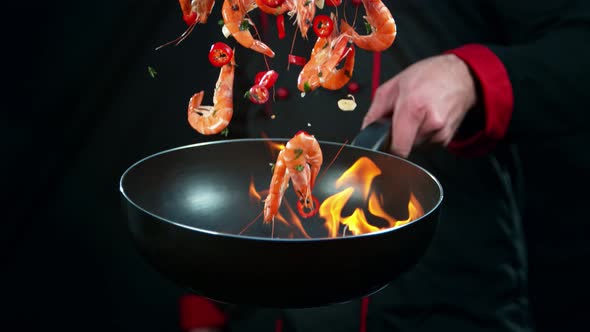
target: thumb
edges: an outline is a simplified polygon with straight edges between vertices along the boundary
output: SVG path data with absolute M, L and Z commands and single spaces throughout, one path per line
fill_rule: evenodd
M 373 122 L 386 116 L 392 113 L 397 99 L 399 89 L 398 86 L 398 81 L 396 77 L 394 77 L 387 81 L 379 87 L 375 93 L 369 109 L 363 120 L 362 129 L 363 129 Z

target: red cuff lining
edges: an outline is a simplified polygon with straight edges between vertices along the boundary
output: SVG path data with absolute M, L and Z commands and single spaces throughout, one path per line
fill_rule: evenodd
M 180 326 L 183 331 L 187 331 L 194 328 L 215 327 L 220 327 L 225 324 L 226 318 L 219 308 L 212 302 L 207 299 L 194 295 L 185 295 L 180 298 Z
M 507 71 L 500 59 L 486 46 L 478 44 L 469 44 L 444 52 L 453 54 L 463 60 L 469 67 L 481 86 L 482 100 L 485 112 L 485 129 L 466 139 L 453 139 L 447 147 L 452 152 L 463 155 L 481 155 L 490 151 L 495 145 L 500 140 L 505 136 L 510 122 L 513 109 L 513 92 Z

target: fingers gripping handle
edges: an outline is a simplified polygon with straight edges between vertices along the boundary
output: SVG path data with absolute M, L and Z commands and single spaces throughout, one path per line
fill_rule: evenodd
M 391 119 L 383 118 L 373 122 L 361 131 L 354 139 L 351 143 L 351 145 L 370 149 L 383 152 L 389 152 L 391 137 L 390 131 L 391 129 Z

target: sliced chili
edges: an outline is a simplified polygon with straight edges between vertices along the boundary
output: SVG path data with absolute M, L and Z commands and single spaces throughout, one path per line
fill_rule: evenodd
M 262 71 L 258 73 L 255 77 L 255 84 L 258 84 L 263 86 L 269 89 L 274 85 L 279 76 L 277 72 L 273 70 L 268 70 L 270 71 Z
M 311 196 L 313 203 L 313 209 L 309 211 L 305 211 L 305 208 L 302 202 L 300 201 L 297 202 L 297 208 L 300 215 L 304 218 L 308 218 L 314 216 L 318 211 L 320 206 L 319 201 L 315 196 L 311 195 Z
M 286 36 L 286 34 L 284 22 L 284 14 L 283 14 L 276 16 L 276 21 L 278 33 L 278 38 L 281 39 L 285 38 Z
M 185 14 L 183 15 L 183 19 L 186 24 L 190 26 L 191 25 L 195 24 L 197 19 L 197 16 L 196 12 L 192 12 L 189 14 Z
M 334 27 L 333 21 L 332 20 L 329 16 L 325 15 L 318 15 L 314 18 L 313 23 L 313 29 L 317 36 L 322 37 L 327 37 L 331 35 L 333 31 Z
M 286 0 L 262 0 L 263 3 L 268 6 L 272 8 L 276 8 L 282 5 L 285 1 Z
M 326 5 L 336 7 L 341 5 L 342 4 L 342 0 L 325 0 L 325 3 Z
M 267 88 L 261 85 L 257 84 L 256 84 L 251 87 L 247 93 L 247 95 L 250 101 L 256 104 L 263 104 L 267 102 L 269 98 L 269 92 Z
M 217 67 L 223 66 L 230 62 L 233 55 L 233 51 L 230 46 L 222 42 L 215 42 L 211 47 L 209 54 L 209 60 L 211 64 Z
M 288 62 L 294 64 L 301 66 L 303 66 L 305 65 L 307 61 L 306 59 L 302 57 L 289 54 L 288 58 Z

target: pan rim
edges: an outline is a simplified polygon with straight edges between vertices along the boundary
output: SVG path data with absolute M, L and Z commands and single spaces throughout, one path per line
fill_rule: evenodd
M 400 226 L 382 229 L 378 231 L 357 235 L 352 235 L 344 237 L 303 238 L 292 239 L 288 238 L 271 238 L 256 236 L 242 235 L 213 231 L 179 223 L 158 215 L 143 208 L 133 201 L 127 194 L 124 189 L 123 183 L 128 173 L 138 165 L 148 160 L 158 156 L 180 150 L 210 145 L 221 144 L 256 142 L 270 142 L 287 141 L 290 139 L 284 138 L 239 138 L 237 139 L 227 139 L 196 143 L 180 146 L 160 151 L 147 156 L 137 161 L 127 168 L 121 176 L 119 182 L 119 191 L 128 203 L 132 204 L 135 208 L 157 220 L 163 222 L 179 227 L 219 237 L 234 238 L 238 240 L 247 240 L 296 243 L 301 242 L 309 243 L 312 242 L 339 241 L 352 240 L 368 237 L 375 237 L 386 233 L 398 231 L 404 228 L 426 219 L 430 215 L 438 210 L 444 198 L 444 193 L 442 185 L 436 177 L 429 171 L 413 162 L 395 155 L 384 152 L 350 144 L 346 144 L 329 141 L 318 140 L 319 145 L 329 145 L 349 148 L 366 151 L 372 153 L 380 154 L 384 156 L 397 159 L 402 162 L 407 163 L 425 173 L 436 185 L 440 193 L 437 201 L 431 209 L 419 218 Z

